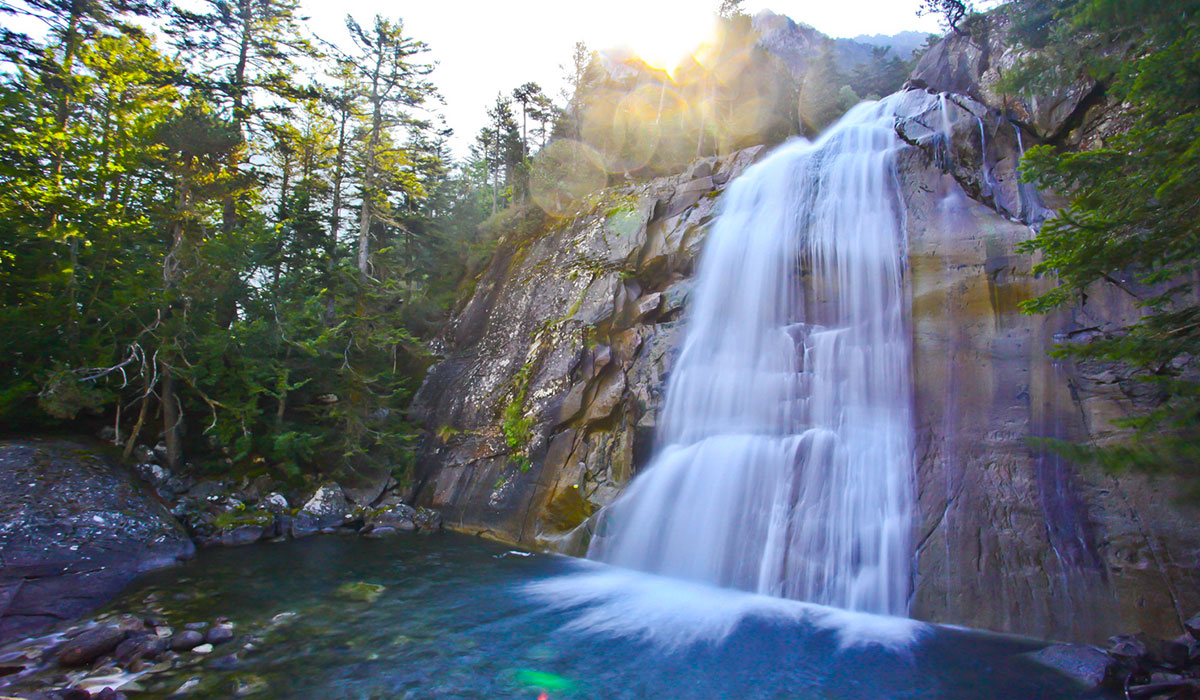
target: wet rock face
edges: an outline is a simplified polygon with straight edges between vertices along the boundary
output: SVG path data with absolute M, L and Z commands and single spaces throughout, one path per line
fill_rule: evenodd
M 989 14 L 985 21 L 977 23 L 970 34 L 950 34 L 924 54 L 914 70 L 912 77 L 933 90 L 970 96 L 1018 123 L 1038 141 L 1046 141 L 1077 148 L 1092 145 L 1120 128 L 1119 110 L 1105 103 L 1103 86 L 1088 76 L 1080 75 L 1072 82 L 1030 95 L 1012 95 L 1001 92 L 998 87 L 1003 77 L 1013 71 L 1029 52 L 1019 46 L 1010 34 L 1009 20 L 1003 12 Z M 1122 47 L 1112 47 L 1113 52 Z
M 668 370 L 678 344 L 681 312 L 690 284 L 687 279 L 714 211 L 718 192 L 764 151 L 759 146 L 717 159 L 702 159 L 681 175 L 608 191 L 576 217 L 548 222 L 535 236 L 503 240 L 494 259 L 477 284 L 474 295 L 447 334 L 445 359 L 432 369 L 414 402 L 413 414 L 428 432 L 416 479 L 416 502 L 441 510 L 449 527 L 490 533 L 499 538 L 580 552 L 586 547 L 584 520 L 611 501 L 645 459 Z
M 115 468 L 86 445 L 63 441 L 0 441 L 0 640 L 35 632 L 61 620 L 72 619 L 107 600 L 138 574 L 192 556 L 194 545 L 164 506 L 143 492 L 132 477 Z
M 900 166 L 908 204 L 916 401 L 920 424 L 918 464 L 920 520 L 914 540 L 919 543 L 912 612 L 921 618 L 1093 643 L 1116 631 L 1143 631 L 1166 638 L 1181 632 L 1181 612 L 1200 605 L 1200 538 L 1194 526 L 1200 511 L 1179 502 L 1177 482 L 1124 473 L 1119 478 L 1068 462 L 1027 442 L 1030 436 L 1109 442 L 1122 435 L 1112 422 L 1145 407 L 1145 391 L 1122 367 L 1099 362 L 1054 362 L 1045 354 L 1056 344 L 1133 322 L 1142 315 L 1129 294 L 1108 283 L 1093 285 L 1080 305 L 1046 317 L 1022 315 L 1018 302 L 1046 291 L 1052 282 L 1032 275 L 1032 259 L 1014 249 L 1033 232 L 1003 219 L 1032 223 L 1047 215 L 1030 186 L 1018 184 L 1021 149 L 1042 141 L 1068 148 L 1090 148 L 1121 129 L 1122 109 L 1105 103 L 1103 87 L 1087 77 L 1031 96 L 1003 95 L 997 81 L 1023 57 L 1010 40 L 1003 15 L 997 15 L 975 37 L 949 36 L 924 56 L 913 76 L 921 85 L 950 92 L 945 98 L 954 125 L 949 143 L 935 144 L 919 120 L 897 125 L 901 137 L 917 147 Z M 1047 204 L 1058 207 L 1062 201 L 1047 193 Z
M 1117 367 L 1054 361 L 1047 353 L 1056 344 L 1085 330 L 1136 320 L 1139 311 L 1113 285 L 1096 286 L 1083 305 L 1046 316 L 1024 315 L 1018 303 L 1046 291 L 1052 282 L 1032 275 L 1032 257 L 1015 249 L 1034 233 L 1016 218 L 1034 209 L 1015 180 L 1016 148 L 995 129 L 1013 128 L 993 110 L 966 96 L 952 96 L 947 110 L 954 121 L 950 143 L 933 146 L 918 124 L 897 124 L 902 137 L 917 146 L 901 155 L 900 172 L 908 213 L 913 368 L 918 431 L 917 478 L 919 512 L 915 535 L 917 566 L 911 612 L 923 619 L 1074 641 L 1098 642 L 1114 632 L 1143 630 L 1166 638 L 1182 632 L 1179 612 L 1200 606 L 1200 561 L 1197 556 L 1196 509 L 1175 502 L 1172 482 L 1127 474 L 1118 478 L 1068 461 L 1029 442 L 1030 437 L 1105 441 L 1117 436 L 1110 422 L 1137 408 Z

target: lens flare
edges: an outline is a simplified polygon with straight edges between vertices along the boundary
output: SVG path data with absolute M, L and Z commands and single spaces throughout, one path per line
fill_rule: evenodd
M 663 70 L 670 76 L 696 50 L 702 41 L 713 33 L 715 25 L 714 15 L 709 11 L 698 8 L 688 11 L 682 11 L 656 7 L 648 2 L 645 16 L 629 23 L 626 33 L 625 44 L 650 66 Z
M 603 164 L 603 157 L 591 146 L 569 139 L 560 139 L 553 142 L 539 152 L 534 160 L 531 175 L 531 195 L 535 203 L 549 215 L 562 216 L 573 211 L 580 198 L 607 185 L 607 176 Z

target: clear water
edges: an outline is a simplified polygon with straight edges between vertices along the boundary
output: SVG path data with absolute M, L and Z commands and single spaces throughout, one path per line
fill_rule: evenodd
M 131 698 L 165 698 L 193 677 L 201 679 L 186 697 L 199 699 L 236 697 L 323 700 L 431 698 L 623 699 L 966 700 L 1065 700 L 1088 697 L 1074 683 L 1023 656 L 1040 646 L 1029 641 L 869 616 L 655 577 L 588 561 L 511 551 L 500 545 L 459 535 L 371 540 L 329 537 L 205 552 L 189 565 L 152 574 L 135 583 L 111 609 L 163 615 L 172 626 L 224 616 L 232 620 L 239 638 L 207 655 L 191 654 L 192 665 L 137 680 L 145 689 Z M 334 593 L 341 584 L 360 581 L 387 586 L 374 603 L 347 601 Z M 623 620 L 604 608 L 613 604 L 635 614 Z M 900 647 L 891 642 L 899 632 L 914 640 Z M 242 648 L 252 636 L 254 650 Z
M 907 609 L 912 553 L 909 541 L 914 497 L 910 333 L 906 323 L 904 210 L 895 169 L 895 156 L 903 145 L 893 129 L 898 114 L 919 114 L 936 108 L 938 97 L 912 90 L 854 108 L 819 140 L 786 143 L 731 184 L 702 255 L 683 348 L 670 376 L 655 459 L 602 514 L 588 554 L 591 558 L 639 570 L 853 610 L 903 616 Z

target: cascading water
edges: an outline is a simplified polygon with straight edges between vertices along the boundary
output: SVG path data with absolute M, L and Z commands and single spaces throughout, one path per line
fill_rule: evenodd
M 782 147 L 731 184 L 702 256 L 684 344 L 669 381 L 655 459 L 602 514 L 588 557 L 625 567 L 855 610 L 896 615 L 906 613 L 912 555 L 909 542 L 914 495 L 910 347 L 903 279 L 905 260 L 904 210 L 895 169 L 895 155 L 903 145 L 894 131 L 897 110 L 913 99 L 901 94 L 856 107 L 815 144 L 799 140 Z M 926 111 L 932 97 L 920 93 Z

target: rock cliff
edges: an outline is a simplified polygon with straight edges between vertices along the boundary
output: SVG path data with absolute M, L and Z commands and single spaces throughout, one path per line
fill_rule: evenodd
M 533 233 L 505 237 L 467 304 L 445 336 L 445 359 L 432 370 L 414 401 L 413 412 L 429 432 L 420 460 L 416 496 L 421 504 L 436 504 L 449 524 L 506 539 L 580 553 L 586 545 L 585 519 L 611 501 L 648 455 L 664 383 L 679 338 L 681 313 L 690 287 L 689 275 L 721 190 L 764 150 L 759 146 L 724 157 L 699 160 L 685 174 L 603 191 L 574 217 L 547 221 L 531 210 L 519 215 L 532 220 Z
M 949 110 L 954 127 L 950 157 L 958 164 L 939 169 L 937 149 L 922 139 L 922 124 L 902 124 L 900 130 L 918 146 L 903 155 L 900 170 L 908 217 L 913 364 L 918 437 L 918 508 L 912 614 L 922 619 L 1053 638 L 1097 642 L 1116 632 L 1148 631 L 1166 637 L 1179 635 L 1186 612 L 1199 605 L 1196 510 L 1176 502 L 1173 481 L 1130 474 L 1115 476 L 1070 463 L 1028 441 L 1030 437 L 1103 440 L 1112 436 L 1111 419 L 1125 415 L 1137 401 L 1136 388 L 1111 367 L 1052 360 L 1047 351 L 1076 334 L 1137 316 L 1131 299 L 1111 284 L 1091 290 L 1084 304 L 1051 316 L 1021 314 L 1018 303 L 1047 289 L 1049 282 L 1031 274 L 1032 257 L 1014 249 L 1033 232 L 1016 217 L 1041 210 L 1033 191 L 1023 190 L 1015 178 L 1017 124 L 966 96 L 949 96 Z
M 1115 287 L 1096 288 L 1079 307 L 1051 316 L 1024 316 L 1017 305 L 1049 284 L 1031 274 L 1032 258 L 1014 249 L 1047 212 L 1038 193 L 1018 181 L 1017 165 L 1023 146 L 1042 141 L 1077 145 L 1101 138 L 1113 112 L 1103 110 L 1101 87 L 1084 83 L 1038 99 L 1012 100 L 991 91 L 1007 51 L 995 36 L 983 45 L 956 36 L 927 54 L 909 89 L 942 92 L 937 110 L 897 122 L 898 133 L 910 145 L 900 157 L 900 187 L 907 205 L 908 263 L 918 441 L 918 501 L 912 615 L 922 619 L 1067 640 L 1096 641 L 1116 632 L 1141 630 L 1166 637 L 1180 633 L 1184 612 L 1200 607 L 1200 552 L 1195 508 L 1176 503 L 1173 482 L 1134 475 L 1115 476 L 1067 463 L 1028 438 L 1110 439 L 1112 418 L 1127 414 L 1140 397 L 1115 368 L 1054 361 L 1045 352 L 1058 341 L 1136 316 L 1133 300 Z M 413 413 L 427 431 L 412 498 L 443 510 L 452 527 L 576 555 L 585 552 L 591 519 L 648 460 L 663 389 L 681 334 L 692 268 L 724 186 L 763 152 L 760 147 L 695 162 L 685 174 L 600 192 L 574 216 L 550 221 L 528 211 L 507 236 L 443 340 L 444 360 L 433 368 L 414 402 Z

